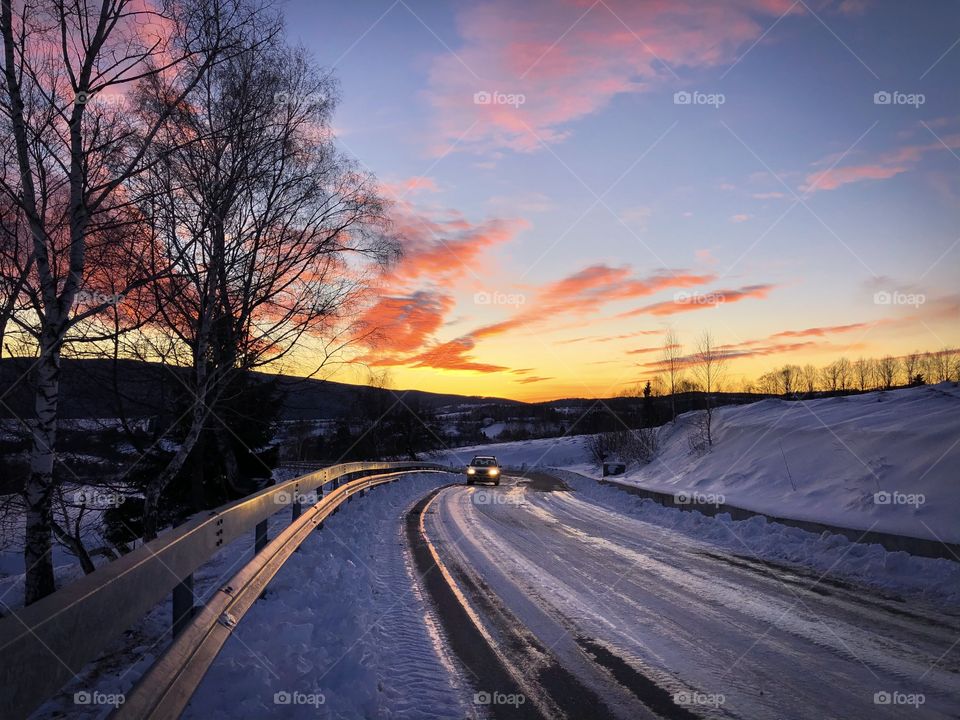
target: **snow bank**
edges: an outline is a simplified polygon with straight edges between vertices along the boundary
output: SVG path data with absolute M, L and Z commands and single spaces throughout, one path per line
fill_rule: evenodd
M 654 461 L 617 479 L 626 483 L 671 494 L 682 493 L 694 499 L 709 496 L 739 507 L 776 516 L 956 543 L 960 536 L 960 390 L 948 384 L 805 401 L 764 400 L 750 405 L 721 408 L 715 412 L 713 449 L 701 457 L 690 451 L 696 413 L 686 413 L 661 431 L 661 449 Z M 566 468 L 596 477 L 599 471 L 589 461 L 581 437 L 466 447 L 452 452 L 463 463 L 476 451 L 494 453 L 504 464 Z

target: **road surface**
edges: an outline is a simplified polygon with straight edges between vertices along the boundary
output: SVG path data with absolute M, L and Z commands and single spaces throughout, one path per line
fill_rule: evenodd
M 876 593 L 809 572 L 730 553 L 582 499 L 558 481 L 539 474 L 532 478 L 506 477 L 500 487 L 452 485 L 425 499 L 407 517 L 407 533 L 421 572 L 437 561 L 440 571 L 422 575 L 451 643 L 475 688 L 479 712 L 493 717 L 646 718 L 960 718 L 959 616 Z

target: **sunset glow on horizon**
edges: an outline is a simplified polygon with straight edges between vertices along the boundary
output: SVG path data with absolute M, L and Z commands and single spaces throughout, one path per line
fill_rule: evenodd
M 838 358 L 876 357 L 960 346 L 960 100 L 954 82 L 960 71 L 960 6 L 940 1 L 920 6 L 876 0 L 737 0 L 732 2 L 587 0 L 437 4 L 410 0 L 333 5 L 293 0 L 284 7 L 289 33 L 340 79 L 342 99 L 334 121 L 339 145 L 378 178 L 406 255 L 380 283 L 379 294 L 364 313 L 367 326 L 380 328 L 376 340 L 353 350 L 363 367 L 388 372 L 394 388 L 531 400 L 611 396 L 656 375 L 666 328 L 675 329 L 685 350 L 707 329 L 730 357 L 726 381 L 732 385 L 786 363 L 824 365 Z M 328 375 L 333 380 L 362 382 L 365 371 L 354 365 Z

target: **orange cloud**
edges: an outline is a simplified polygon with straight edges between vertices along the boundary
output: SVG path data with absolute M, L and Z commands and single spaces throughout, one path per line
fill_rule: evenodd
M 801 330 L 793 330 L 778 332 L 770 337 L 774 338 L 809 337 L 823 337 L 830 334 L 849 332 L 870 327 L 871 323 L 853 323 L 845 325 L 835 326 L 814 327 Z
M 627 351 L 627 355 L 644 354 L 648 354 L 658 352 L 662 352 L 665 348 L 675 349 L 681 346 L 673 344 L 655 347 L 641 348 Z
M 366 339 L 366 344 L 375 347 L 378 353 L 409 353 L 418 350 L 442 325 L 445 317 L 453 307 L 455 301 L 450 295 L 427 291 L 419 291 L 407 296 L 390 296 L 381 298 L 364 313 L 361 322 L 362 327 L 372 329 L 373 335 Z
M 553 377 L 529 376 L 515 381 L 522 384 L 527 384 L 539 382 L 554 379 Z
M 457 215 L 443 219 L 435 219 L 408 212 L 401 213 L 394 221 L 395 229 L 403 239 L 404 258 L 385 280 L 390 285 L 405 285 L 424 276 L 438 286 L 451 287 L 459 282 L 462 278 L 477 274 L 478 259 L 483 252 L 494 246 L 507 243 L 514 239 L 519 231 L 530 226 L 527 221 L 517 218 L 509 219 L 495 218 L 474 224 Z
M 510 370 L 506 366 L 477 362 L 468 353 L 475 347 L 475 341 L 469 336 L 464 336 L 432 347 L 405 362 L 412 367 L 424 367 L 447 370 L 464 370 L 485 373 L 494 373 Z
M 373 365 L 402 365 L 452 370 L 464 370 L 487 373 L 511 370 L 503 365 L 477 362 L 470 354 L 481 340 L 509 333 L 544 322 L 565 313 L 596 313 L 607 303 L 650 295 L 667 288 L 682 288 L 708 283 L 714 275 L 697 275 L 682 270 L 674 271 L 664 270 L 643 278 L 635 277 L 629 266 L 615 267 L 596 264 L 540 287 L 533 299 L 514 317 L 479 327 L 466 334 L 447 342 L 431 345 L 430 340 L 441 325 L 453 302 L 449 295 L 437 292 L 424 292 L 403 296 L 385 298 L 371 308 L 369 322 L 385 324 L 383 345 L 377 347 L 385 352 L 381 357 L 366 360 Z M 413 268 L 432 267 L 438 260 L 432 256 L 434 249 L 413 260 Z M 601 341 L 655 334 L 660 330 L 650 330 L 597 339 Z M 389 328 L 407 322 L 409 327 L 391 336 Z M 532 367 L 510 371 L 519 374 L 530 372 Z
M 540 290 L 524 311 L 510 319 L 478 328 L 468 335 L 475 340 L 491 337 L 549 320 L 565 313 L 597 313 L 608 303 L 650 295 L 665 289 L 690 287 L 706 283 L 713 279 L 714 275 L 697 275 L 682 271 L 662 271 L 645 278 L 634 278 L 629 266 L 615 267 L 597 264 L 545 285 Z M 645 331 L 621 336 L 632 337 L 637 334 L 650 334 L 660 331 Z

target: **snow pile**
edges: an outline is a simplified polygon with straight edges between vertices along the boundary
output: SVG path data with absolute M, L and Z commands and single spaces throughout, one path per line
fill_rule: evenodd
M 404 511 L 431 489 L 452 479 L 447 474 L 425 474 L 406 476 L 398 482 L 371 490 L 367 497 L 343 506 L 341 512 L 326 521 L 324 529 L 313 534 L 285 564 L 261 598 L 234 631 L 185 712 L 184 718 L 310 718 L 399 717 L 446 718 L 466 716 L 471 691 L 455 675 L 432 631 L 428 613 L 413 580 L 402 533 Z
M 960 477 L 960 390 L 948 383 L 940 385 L 804 401 L 765 400 L 750 405 L 725 407 L 714 412 L 714 449 L 701 456 L 690 450 L 697 412 L 684 414 L 661 430 L 661 449 L 654 461 L 642 468 L 631 467 L 618 481 L 671 494 L 681 493 L 696 500 L 703 496 L 769 515 L 818 522 L 865 531 L 872 530 L 953 543 L 960 542 Z M 597 477 L 597 468 L 590 463 L 581 437 L 467 447 L 453 452 L 462 463 L 475 451 L 496 454 L 503 464 L 566 468 Z

